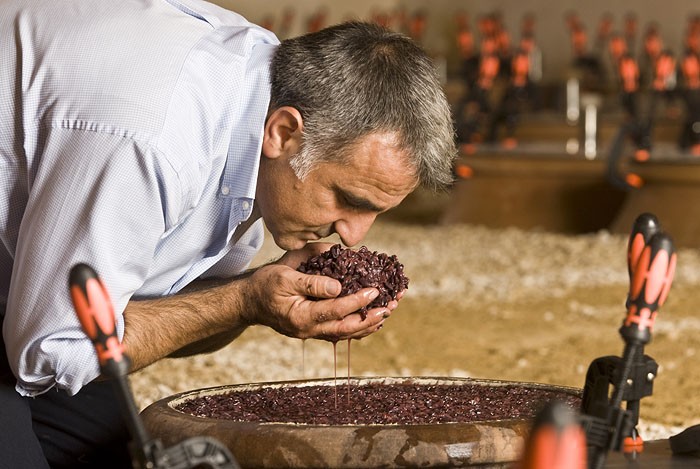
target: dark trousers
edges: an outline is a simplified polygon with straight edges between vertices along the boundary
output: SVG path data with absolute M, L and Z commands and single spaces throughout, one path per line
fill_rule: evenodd
M 0 469 L 75 468 L 132 468 L 128 451 L 128 433 L 112 383 L 107 381 L 90 383 L 73 397 L 64 392 L 54 389 L 34 398 L 23 398 L 14 389 L 16 380 L 8 365 L 3 341 L 0 334 Z

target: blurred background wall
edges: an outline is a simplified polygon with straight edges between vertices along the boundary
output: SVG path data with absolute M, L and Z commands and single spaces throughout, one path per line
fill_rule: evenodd
M 380 13 L 393 15 L 394 23 L 399 14 L 407 18 L 419 11 L 425 12 L 427 20 L 423 44 L 432 54 L 450 59 L 456 52 L 455 37 L 456 26 L 455 15 L 459 12 L 467 13 L 472 30 L 477 31 L 476 22 L 481 15 L 499 13 L 514 42 L 519 39 L 521 22 L 524 15 L 533 13 L 536 21 L 536 36 L 544 58 L 544 82 L 560 82 L 571 59 L 571 49 L 565 17 L 569 12 L 576 12 L 588 32 L 590 47 L 594 44 L 596 30 L 602 16 L 608 13 L 612 18 L 614 31 L 623 32 L 625 16 L 632 14 L 636 17 L 638 28 L 634 53 L 641 51 L 642 36 L 646 28 L 653 23 L 657 25 L 664 40 L 664 45 L 676 54 L 681 54 L 683 36 L 689 16 L 700 14 L 700 4 L 693 0 L 588 0 L 584 2 L 571 0 L 355 0 L 348 2 L 324 0 L 283 0 L 271 1 L 249 0 L 213 0 L 213 2 L 242 14 L 255 23 L 268 25 L 282 37 L 300 34 L 308 30 L 314 19 L 326 26 L 349 19 L 370 19 Z M 283 16 L 289 12 L 294 12 L 290 24 L 282 28 Z

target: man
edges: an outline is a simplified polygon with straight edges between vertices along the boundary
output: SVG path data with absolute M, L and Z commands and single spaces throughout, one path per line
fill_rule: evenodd
M 450 183 L 454 146 L 449 110 L 431 63 L 423 51 L 405 37 L 366 24 L 350 23 L 279 43 L 273 35 L 229 11 L 198 0 L 135 0 L 130 2 L 63 0 L 13 0 L 4 2 L 0 15 L 0 298 L 5 354 L 0 353 L 0 452 L 11 467 L 122 467 L 127 464 L 124 428 L 108 382 L 101 380 L 93 348 L 81 329 L 69 299 L 67 283 L 69 269 L 80 261 L 92 266 L 108 288 L 117 314 L 117 329 L 136 371 L 160 359 L 216 350 L 234 340 L 248 325 L 263 324 L 291 337 L 339 340 L 364 337 L 377 330 L 398 304 L 372 309 L 364 321 L 357 312 L 379 293 L 372 287 L 339 299 L 340 283 L 328 277 L 303 275 L 295 270 L 301 261 L 329 247 L 327 243 L 311 243 L 336 232 L 349 247 L 360 242 L 378 214 L 397 205 L 419 184 L 438 189 Z M 279 261 L 250 272 L 244 272 L 263 240 L 263 221 L 279 247 L 289 251 Z

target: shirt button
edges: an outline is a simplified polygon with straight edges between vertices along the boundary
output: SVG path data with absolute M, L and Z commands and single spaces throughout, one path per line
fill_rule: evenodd
M 242 203 L 242 207 L 245 211 L 246 210 L 248 209 L 250 205 L 248 201 L 243 201 Z
M 224 195 L 228 195 L 230 191 L 229 187 L 227 186 L 222 186 L 221 191 L 222 194 Z

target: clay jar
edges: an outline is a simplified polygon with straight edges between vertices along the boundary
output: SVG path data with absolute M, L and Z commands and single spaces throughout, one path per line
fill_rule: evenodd
M 364 378 L 314 380 L 222 386 L 180 393 L 153 403 L 142 412 L 143 420 L 152 437 L 160 439 L 165 446 L 171 446 L 191 437 L 204 435 L 216 438 L 228 447 L 242 467 L 350 468 L 463 466 L 502 467 L 519 459 L 534 411 L 552 399 L 567 401 L 574 407 L 580 401 L 581 389 L 528 383 L 460 378 L 390 377 Z M 503 389 L 508 388 L 518 396 L 526 396 L 528 411 L 516 410 L 517 418 L 472 418 L 459 422 L 429 423 L 357 424 L 311 424 L 283 422 L 236 421 L 222 418 L 202 417 L 176 410 L 187 403 L 228 393 L 247 392 L 265 392 L 277 388 L 325 386 L 336 389 L 339 409 L 345 405 L 344 400 L 353 398 L 352 390 L 364 387 L 403 386 L 454 386 L 454 395 L 460 395 L 459 388 L 469 386 L 473 393 L 472 400 L 481 401 L 486 409 L 490 406 L 513 406 L 513 401 Z M 505 397 L 500 400 L 490 398 L 494 390 Z

